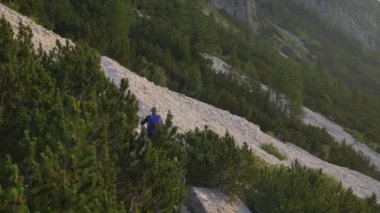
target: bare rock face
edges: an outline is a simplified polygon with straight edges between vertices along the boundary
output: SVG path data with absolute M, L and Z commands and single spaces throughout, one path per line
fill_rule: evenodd
M 188 194 L 185 203 L 188 208 L 191 212 L 204 213 L 210 212 L 211 213 L 217 212 L 230 213 L 250 213 L 250 210 L 244 205 L 240 199 L 236 197 L 233 199 L 218 190 L 214 189 L 191 187 L 188 192 Z
M 340 0 L 336 1 L 328 0 L 290 0 L 300 5 L 317 13 L 320 17 L 323 20 L 332 28 L 338 28 L 348 35 L 360 41 L 366 49 L 380 51 L 380 2 L 377 0 Z
M 331 29 L 339 29 L 350 37 L 359 41 L 366 49 L 380 51 L 380 2 L 377 0 L 339 0 L 335 1 L 329 0 L 288 0 L 316 13 Z M 258 23 L 256 13 L 256 5 L 255 0 L 209 0 L 211 4 L 220 10 L 225 12 L 240 21 L 246 23 L 255 31 L 258 29 Z
M 257 30 L 258 24 L 256 20 L 256 7 L 255 0 L 210 0 L 210 3 L 214 6 L 220 10 L 224 11 L 235 18 L 240 21 L 248 24 L 250 28 L 254 30 L 255 31 Z

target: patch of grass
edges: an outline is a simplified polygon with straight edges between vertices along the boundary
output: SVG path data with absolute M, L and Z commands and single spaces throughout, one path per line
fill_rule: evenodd
M 280 160 L 283 161 L 281 160 L 286 160 L 287 158 L 286 156 L 279 151 L 276 147 L 269 143 L 264 143 L 266 144 L 262 144 L 260 147 L 268 153 L 274 156 Z

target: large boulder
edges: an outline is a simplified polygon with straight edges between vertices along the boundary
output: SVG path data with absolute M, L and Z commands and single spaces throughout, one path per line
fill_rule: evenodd
M 188 192 L 185 205 L 190 212 L 203 213 L 215 213 L 219 212 L 228 213 L 250 213 L 250 211 L 239 198 L 235 196 L 231 197 L 223 193 L 220 190 L 214 189 L 191 187 Z

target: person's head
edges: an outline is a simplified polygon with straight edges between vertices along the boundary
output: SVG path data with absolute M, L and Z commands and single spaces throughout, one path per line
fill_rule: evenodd
M 156 107 L 152 107 L 151 110 L 152 114 L 156 114 L 157 112 L 157 108 Z

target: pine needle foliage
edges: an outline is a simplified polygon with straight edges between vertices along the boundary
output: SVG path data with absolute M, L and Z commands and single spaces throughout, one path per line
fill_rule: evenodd
M 176 131 L 169 120 L 158 132 L 153 140 L 147 139 L 144 133 L 139 136 L 133 132 L 138 123 L 136 98 L 128 91 L 128 82 L 123 80 L 119 89 L 106 78 L 100 67 L 100 57 L 96 52 L 83 43 L 75 46 L 58 44 L 50 53 L 35 52 L 31 41 L 32 35 L 30 29 L 20 25 L 20 30 L 14 40 L 10 24 L 1 18 L 0 23 L 0 87 L 1 113 L 0 136 L 0 199 L 0 211 L 43 212 L 61 211 L 66 212 L 123 212 L 133 209 L 143 212 L 154 210 L 172 211 L 184 198 L 186 191 L 184 180 L 183 156 L 185 152 L 181 146 L 176 144 Z

